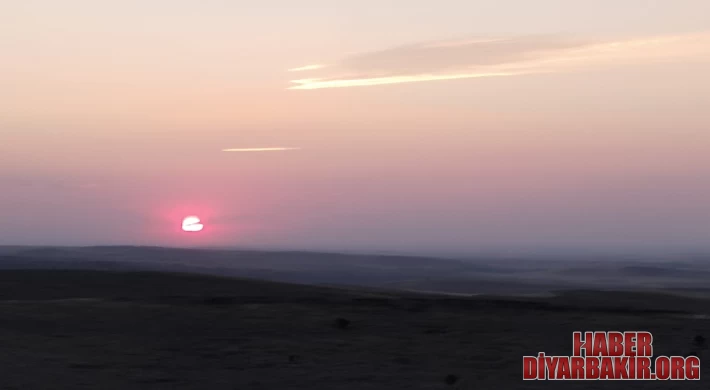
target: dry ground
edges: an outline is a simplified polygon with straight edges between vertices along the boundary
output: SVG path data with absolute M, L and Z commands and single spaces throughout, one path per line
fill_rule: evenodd
M 687 354 L 695 334 L 710 336 L 708 319 L 689 319 L 690 313 L 710 313 L 710 307 L 705 300 L 651 293 L 570 292 L 556 298 L 463 298 L 326 288 L 180 274 L 38 270 L 32 271 L 0 271 L 0 388 L 5 389 L 326 389 L 511 389 L 706 388 L 701 382 L 522 382 L 522 356 L 540 352 L 563 355 L 571 353 L 571 332 L 577 330 L 651 330 L 654 334 L 656 352 L 666 354 Z M 345 330 L 333 325 L 338 317 L 351 321 Z M 455 375 L 457 383 L 447 384 L 446 376 Z M 700 378 L 709 377 L 705 365 Z

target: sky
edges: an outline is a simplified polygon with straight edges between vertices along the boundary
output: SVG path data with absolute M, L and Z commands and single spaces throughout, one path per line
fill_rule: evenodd
M 414 0 L 265 0 L 258 2 L 215 0 L 64 0 L 0 1 L 0 241 L 0 245 L 101 245 L 105 244 L 256 247 L 260 248 L 465 253 L 494 250 L 543 250 L 710 251 L 710 21 L 708 0 L 460 0 L 436 1 Z M 182 232 L 182 219 L 198 215 L 205 229 L 200 232 Z

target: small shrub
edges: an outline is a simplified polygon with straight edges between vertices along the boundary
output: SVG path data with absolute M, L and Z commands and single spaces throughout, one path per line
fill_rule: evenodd
M 334 322 L 334 327 L 338 329 L 345 329 L 349 328 L 351 322 L 349 320 L 342 318 L 337 318 Z
M 701 335 L 696 335 L 693 341 L 693 345 L 697 347 L 704 348 L 708 347 L 707 346 L 706 343 L 706 339 Z
M 453 385 L 459 381 L 459 377 L 455 375 L 451 374 L 448 374 L 445 379 L 445 383 L 449 385 Z

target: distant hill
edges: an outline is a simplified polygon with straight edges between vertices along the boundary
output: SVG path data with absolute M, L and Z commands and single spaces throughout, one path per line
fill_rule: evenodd
M 395 255 L 380 255 L 285 251 L 269 251 L 121 246 L 98 246 L 94 247 L 0 247 L 0 269 L 151 270 L 242 277 L 303 284 L 355 286 L 470 294 L 532 294 L 563 290 L 607 288 L 612 289 L 710 288 L 710 262 L 700 261 L 698 257 L 672 258 L 667 261 L 618 258 L 575 260 L 528 258 L 482 258 L 456 259 Z

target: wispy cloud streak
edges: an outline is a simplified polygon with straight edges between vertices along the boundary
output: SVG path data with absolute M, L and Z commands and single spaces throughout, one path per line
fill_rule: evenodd
M 608 66 L 631 65 L 652 61 L 678 61 L 696 59 L 710 60 L 710 33 L 693 34 L 613 40 L 582 39 L 558 35 L 529 36 L 506 38 L 473 39 L 457 41 L 421 43 L 347 57 L 326 68 L 309 66 L 295 69 L 320 70 L 321 76 L 292 80 L 290 89 L 317 89 L 383 85 L 431 81 L 508 76 L 538 73 L 563 72 Z
M 300 150 L 300 148 L 290 147 L 269 147 L 267 148 L 241 148 L 223 149 L 222 152 L 264 152 L 279 151 Z
M 366 86 L 407 83 L 427 81 L 448 80 L 483 77 L 506 76 L 516 75 L 512 72 L 499 72 L 497 73 L 474 73 L 468 74 L 430 75 L 398 76 L 389 77 L 369 78 L 356 79 L 328 80 L 309 79 L 311 80 L 294 80 L 293 83 L 299 84 L 288 89 L 314 89 L 347 87 Z
M 326 67 L 326 65 L 315 64 L 313 65 L 308 65 L 300 67 L 294 68 L 287 70 L 290 72 L 300 72 L 305 71 L 316 70 L 321 69 Z

